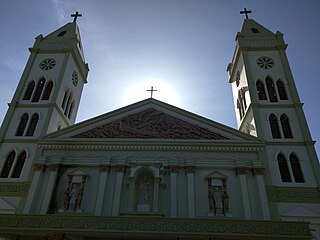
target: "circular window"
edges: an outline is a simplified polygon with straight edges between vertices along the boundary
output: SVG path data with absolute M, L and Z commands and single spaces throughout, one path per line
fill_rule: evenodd
M 78 82 L 78 75 L 76 71 L 75 70 L 72 74 L 72 83 L 75 85 L 73 86 L 77 86 Z
M 238 88 L 240 81 L 240 72 L 238 71 L 236 75 L 236 85 Z
M 55 60 L 51 58 L 48 58 L 44 60 L 39 64 L 39 67 L 43 70 L 50 70 L 56 65 L 56 61 Z
M 258 66 L 264 69 L 269 69 L 273 67 L 274 66 L 274 62 L 273 59 L 269 58 L 270 57 L 262 56 L 264 57 L 259 57 L 257 60 L 257 62 Z

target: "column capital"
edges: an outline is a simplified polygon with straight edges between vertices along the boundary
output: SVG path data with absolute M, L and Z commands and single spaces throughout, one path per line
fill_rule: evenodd
M 265 170 L 265 168 L 259 167 L 255 167 L 257 168 L 252 168 L 252 171 L 253 175 L 263 175 Z
M 185 167 L 185 171 L 188 175 L 188 173 L 193 173 L 194 175 L 196 167 L 194 166 L 187 166 Z
M 59 170 L 60 166 L 60 164 L 52 164 L 48 166 L 48 170 L 50 171 L 54 171 L 57 172 Z
M 248 168 L 244 167 L 236 167 L 235 170 L 237 177 L 239 175 L 243 175 L 247 174 L 247 172 Z
M 46 166 L 47 165 L 41 164 L 34 164 L 33 167 L 34 171 L 38 171 L 45 172 Z
M 115 166 L 117 174 L 119 172 L 124 172 L 125 170 L 125 165 L 117 165 Z
M 178 173 L 179 171 L 179 166 L 174 165 L 170 165 L 169 167 L 168 165 L 168 169 L 170 173 Z
M 110 168 L 110 166 L 105 164 L 99 166 L 100 172 L 109 172 Z

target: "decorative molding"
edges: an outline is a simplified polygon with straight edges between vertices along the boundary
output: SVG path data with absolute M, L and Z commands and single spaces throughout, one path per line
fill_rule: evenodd
M 20 183 L 14 183 L 2 182 L 4 183 L 0 183 L 0 195 L 9 194 L 9 195 L 14 194 L 26 194 L 29 188 L 29 183 L 24 183 L 26 182 Z
M 127 216 L 123 217 L 109 217 L 54 215 L 0 215 L 0 232 L 8 234 L 12 233 L 27 234 L 41 234 L 45 235 L 55 233 L 67 234 L 80 231 L 87 234 L 98 232 L 101 234 L 125 234 L 128 236 L 133 235 L 138 233 L 142 236 L 150 236 L 150 234 L 157 234 L 153 236 L 170 236 L 179 235 L 197 237 L 207 237 L 220 236 L 241 237 L 253 239 L 265 238 L 272 239 L 310 239 L 311 236 L 308 222 L 263 221 L 237 220 L 192 219 L 171 218 L 157 217 L 153 218 L 141 216 L 137 217 L 131 217 Z
M 72 138 L 138 138 L 147 139 L 151 138 L 170 139 L 193 139 L 224 140 L 228 138 L 212 131 L 210 131 L 202 127 L 184 121 L 152 108 L 150 108 L 143 111 L 129 115 L 123 118 L 76 135 Z
M 317 188 L 294 187 L 279 187 L 269 186 L 267 187 L 266 187 L 268 199 L 271 201 L 276 202 L 289 202 L 308 203 L 319 203 L 320 201 L 320 190 Z

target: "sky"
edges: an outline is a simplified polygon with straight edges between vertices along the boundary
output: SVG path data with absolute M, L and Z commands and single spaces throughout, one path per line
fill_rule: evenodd
M 248 0 L 92 0 L 29 0 L 0 0 L 0 84 L 0 122 L 2 122 L 27 61 L 29 54 L 28 48 L 33 45 L 35 37 L 41 34 L 45 36 L 73 19 L 69 15 L 78 11 L 84 15 L 77 20 L 80 31 L 86 61 L 89 65 L 88 83 L 84 87 L 76 123 L 150 97 L 150 93 L 145 91 L 153 86 L 159 91 L 154 93 L 154 98 L 187 110 L 231 127 L 237 128 L 231 88 L 226 69 L 234 54 L 236 33 L 241 30 L 244 17 L 238 13 L 245 7 L 253 11 L 249 16 L 273 32 L 281 31 L 288 46 L 286 51 L 291 68 L 313 139 L 320 142 L 320 103 L 317 97 L 320 89 L 320 82 L 318 65 L 320 52 L 320 0 L 270 0 L 266 1 Z M 316 143 L 316 149 L 320 154 L 320 143 Z

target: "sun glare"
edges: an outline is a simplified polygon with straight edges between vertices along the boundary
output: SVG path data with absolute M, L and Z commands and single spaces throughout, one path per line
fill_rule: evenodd
M 127 88 L 126 89 L 123 94 L 123 104 L 126 105 L 134 103 L 151 97 L 151 91 L 146 91 L 151 89 L 153 86 L 153 98 L 170 104 L 175 106 L 180 105 L 179 99 L 179 95 L 176 87 L 166 81 L 162 80 L 142 80 L 136 82 Z

